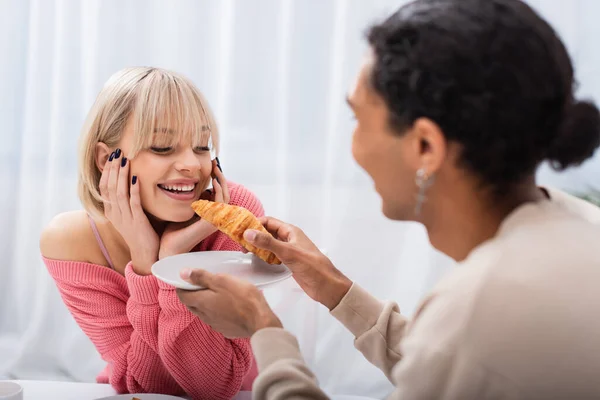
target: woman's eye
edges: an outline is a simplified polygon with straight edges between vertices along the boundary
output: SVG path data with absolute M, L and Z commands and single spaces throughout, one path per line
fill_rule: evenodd
M 201 153 L 210 151 L 209 147 L 207 146 L 199 146 L 201 147 L 196 147 L 195 150 L 196 152 Z
M 162 153 L 167 153 L 171 151 L 172 149 L 172 147 L 150 147 L 151 151 L 161 154 Z

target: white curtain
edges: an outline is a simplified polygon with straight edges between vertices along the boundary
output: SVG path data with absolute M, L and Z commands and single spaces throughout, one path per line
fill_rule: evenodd
M 77 140 L 82 122 L 103 82 L 114 72 L 129 65 L 161 66 L 186 74 L 199 86 L 214 107 L 222 133 L 222 164 L 227 177 L 252 189 L 264 203 L 267 212 L 301 226 L 330 255 L 338 267 L 377 296 L 397 300 L 404 311 L 410 315 L 420 296 L 452 262 L 430 248 L 423 229 L 415 224 L 395 224 L 380 216 L 380 203 L 367 176 L 353 163 L 350 151 L 351 119 L 343 100 L 366 48 L 362 35 L 369 23 L 380 20 L 406 1 L 376 0 L 243 0 L 195 1 L 126 0 L 0 0 L 0 358 L 0 375 L 29 379 L 57 379 L 92 381 L 103 365 L 90 342 L 80 331 L 65 308 L 39 257 L 38 240 L 41 230 L 56 213 L 81 208 L 76 196 Z M 352 337 L 321 308 L 294 291 L 290 283 L 267 293 L 286 326 L 297 334 L 307 359 L 328 392 L 383 396 L 391 389 L 384 376 L 353 350 Z M 600 3 L 595 0 L 539 0 L 530 2 L 548 17 L 565 39 L 578 68 L 581 95 L 600 97 L 600 53 L 595 50 L 595 39 L 600 32 L 594 17 L 600 13 Z M 582 168 L 559 176 L 545 167 L 539 174 L 543 183 L 570 189 L 584 189 L 589 185 L 599 186 L 600 160 L 598 156 Z

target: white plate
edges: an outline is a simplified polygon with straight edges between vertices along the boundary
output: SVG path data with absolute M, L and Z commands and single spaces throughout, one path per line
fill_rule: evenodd
M 130 400 L 135 397 L 141 400 L 184 400 L 184 398 L 167 395 L 157 394 L 124 394 L 122 395 L 118 395 L 100 398 L 95 400 Z
M 288 268 L 283 265 L 270 265 L 251 253 L 246 253 L 230 251 L 202 251 L 182 254 L 165 258 L 155 263 L 152 267 L 152 273 L 159 279 L 178 288 L 189 290 L 198 290 L 203 288 L 192 284 L 181 279 L 179 274 L 182 269 L 189 268 L 200 268 L 215 273 L 228 274 L 252 283 L 258 287 L 264 287 L 279 282 L 288 278 L 292 275 Z

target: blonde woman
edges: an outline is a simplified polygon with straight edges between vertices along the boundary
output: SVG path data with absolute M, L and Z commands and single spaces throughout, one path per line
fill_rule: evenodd
M 120 393 L 152 392 L 178 395 L 187 394 L 195 398 L 231 398 L 241 389 L 250 389 L 256 374 L 251 348 L 247 339 L 227 339 L 193 316 L 179 301 L 173 288 L 158 281 L 151 273 L 151 265 L 160 258 L 190 251 L 225 250 L 241 250 L 240 246 L 219 232 L 211 225 L 195 217 L 190 204 L 201 197 L 245 207 L 258 216 L 265 214 L 259 200 L 245 188 L 225 180 L 218 159 L 211 160 L 211 146 L 218 152 L 219 138 L 214 118 L 203 96 L 188 79 L 172 72 L 154 68 L 128 68 L 115 74 L 104 86 L 85 123 L 80 145 L 79 194 L 85 210 L 66 213 L 56 216 L 42 234 L 40 245 L 44 261 L 64 300 L 75 319 L 108 364 L 98 377 L 97 382 L 109 383 Z M 213 191 L 207 190 L 212 180 Z

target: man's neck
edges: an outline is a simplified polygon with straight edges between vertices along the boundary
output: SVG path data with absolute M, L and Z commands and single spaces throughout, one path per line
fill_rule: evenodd
M 525 203 L 541 201 L 547 197 L 533 182 L 528 182 L 511 191 L 511 194 L 499 199 L 490 193 L 481 192 L 479 196 L 473 197 L 472 192 L 454 193 L 454 197 L 447 197 L 437 208 L 436 215 L 429 217 L 425 224 L 427 228 L 432 245 L 436 248 L 459 262 L 464 260 L 476 247 L 495 236 L 504 219 L 516 209 Z

